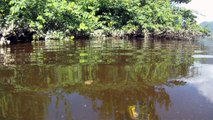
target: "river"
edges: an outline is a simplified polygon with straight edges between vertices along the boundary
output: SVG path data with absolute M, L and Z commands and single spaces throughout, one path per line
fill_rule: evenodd
M 213 41 L 208 39 L 193 41 L 154 40 L 147 41 L 141 40 L 118 40 L 114 39 L 98 40 L 93 39 L 89 40 L 67 41 L 46 41 L 18 44 L 0 48 L 0 120 L 202 120 L 209 120 L 213 118 Z

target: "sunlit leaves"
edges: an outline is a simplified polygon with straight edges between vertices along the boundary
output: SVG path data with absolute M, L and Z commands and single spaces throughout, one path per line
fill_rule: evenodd
M 80 23 L 79 27 L 79 31 L 82 30 L 87 30 L 88 28 L 84 23 Z
M 107 34 L 112 31 L 123 31 L 126 33 L 130 34 L 130 30 L 133 34 L 137 31 L 149 30 L 147 31 L 150 32 L 164 30 L 170 28 L 177 31 L 183 29 L 182 26 L 183 21 L 186 20 L 187 25 L 191 28 L 193 28 L 189 26 L 195 26 L 195 17 L 190 10 L 183 10 L 172 5 L 170 0 L 74 0 L 70 1 L 66 0 L 0 0 L 0 24 L 5 26 L 12 23 L 16 22 L 15 25 L 18 21 L 20 27 L 24 25 L 27 26 L 36 31 L 42 31 L 44 34 L 48 31 L 59 31 L 63 32 L 68 31 L 71 33 L 89 33 L 99 29 L 105 30 Z M 181 3 L 186 3 L 191 0 L 172 0 L 172 2 Z
M 44 16 L 39 15 L 37 18 L 37 20 L 42 21 L 40 22 L 44 23 L 47 21 L 42 17 Z

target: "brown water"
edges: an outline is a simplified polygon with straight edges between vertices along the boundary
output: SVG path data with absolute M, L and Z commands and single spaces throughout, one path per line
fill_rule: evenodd
M 4 48 L 0 47 L 0 120 L 202 120 L 213 120 L 213 41 L 209 40 L 205 40 L 193 42 L 187 41 L 165 41 L 161 40 L 153 41 L 134 40 L 130 41 L 126 40 L 92 40 L 80 41 L 75 42 L 51 41 L 14 45 Z

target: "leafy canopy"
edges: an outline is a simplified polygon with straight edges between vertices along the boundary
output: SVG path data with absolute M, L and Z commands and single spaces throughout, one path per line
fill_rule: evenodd
M 60 31 L 64 33 L 73 34 L 87 34 L 97 30 L 101 29 L 109 33 L 116 30 L 121 31 L 127 34 L 133 34 L 137 32 L 137 31 L 141 32 L 145 30 L 152 33 L 153 32 L 167 30 L 178 31 L 182 29 L 186 29 L 195 28 L 199 31 L 201 28 L 197 26 L 195 20 L 196 16 L 194 16 L 190 10 L 186 10 L 181 8 L 176 7 L 170 2 L 181 3 L 187 3 L 192 0 L 126 0 L 0 0 L 0 27 L 6 27 L 12 24 L 18 25 L 18 27 L 22 27 L 34 30 L 38 33 L 46 33 L 49 31 Z M 183 27 L 183 23 L 186 24 L 187 27 Z

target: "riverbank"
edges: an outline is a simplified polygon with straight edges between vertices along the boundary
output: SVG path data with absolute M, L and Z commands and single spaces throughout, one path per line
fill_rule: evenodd
M 207 33 L 203 33 L 199 31 L 185 30 L 176 31 L 167 30 L 155 32 L 150 33 L 150 32 L 143 30 L 145 31 L 135 31 L 131 33 L 125 32 L 127 31 L 117 30 L 107 31 L 99 29 L 94 31 L 90 33 L 71 33 L 67 34 L 60 32 L 55 31 L 47 32 L 45 35 L 44 33 L 40 34 L 32 30 L 24 28 L 17 28 L 13 26 L 11 26 L 7 29 L 2 29 L 0 32 L 0 46 L 2 46 L 12 44 L 30 42 L 34 40 L 63 40 L 85 38 L 87 39 L 92 38 L 104 39 L 108 37 L 119 38 L 131 39 L 133 38 L 156 39 L 156 38 L 163 39 L 183 40 L 194 40 L 200 37 L 204 37 L 210 35 Z
M 24 27 L 20 27 L 17 25 L 11 24 L 10 26 L 6 28 L 2 28 L 0 31 L 0 46 L 2 46 L 12 44 L 30 42 L 34 40 L 36 41 L 41 40 L 61 40 L 85 38 L 87 39 L 92 38 L 96 38 L 101 39 L 110 37 L 117 38 L 121 38 L 130 39 L 134 38 L 155 39 L 163 39 L 184 40 L 194 40 L 200 37 L 204 37 L 210 35 L 208 31 L 194 30 L 187 29 L 175 30 L 177 31 L 167 29 L 165 30 L 157 31 L 153 31 L 151 32 L 147 30 L 142 30 L 128 31 L 116 29 L 110 30 L 98 29 L 91 32 L 71 32 L 73 33 L 58 31 L 47 31 L 46 33 L 38 32 L 30 28 Z
M 25 42 L 31 42 L 32 40 L 59 39 L 70 39 L 82 37 L 86 38 L 91 37 L 99 37 L 97 38 L 109 37 L 124 38 L 122 37 L 133 38 L 141 37 L 144 38 L 183 39 L 193 39 L 198 36 L 202 36 L 209 32 L 207 29 L 200 26 L 196 23 L 196 17 L 191 10 L 179 7 L 177 4 L 182 3 L 187 3 L 190 1 L 168 0 L 161 1 L 149 0 L 143 2 L 140 0 L 131 1 L 121 0 L 113 0 L 103 1 L 91 0 L 86 2 L 81 1 L 67 1 L 65 0 L 61 1 L 49 0 L 49 2 L 41 1 L 32 1 L 28 0 L 19 2 L 11 0 L 12 1 L 1 1 L 0 8 L 0 17 L 1 43 L 3 44 Z

